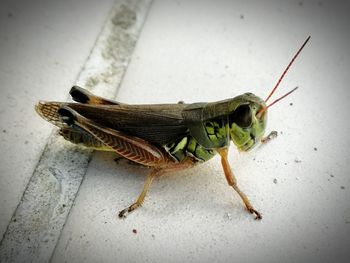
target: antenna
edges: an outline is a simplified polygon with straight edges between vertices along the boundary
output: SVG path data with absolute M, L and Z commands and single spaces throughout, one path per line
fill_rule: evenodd
M 277 83 L 266 99 L 265 102 L 267 102 L 273 94 L 277 88 L 287 72 L 294 61 L 300 53 L 301 51 L 309 40 L 311 36 L 309 36 L 305 41 L 303 44 L 294 56 L 288 65 L 279 79 Z M 294 90 L 289 93 L 288 93 L 280 98 L 279 100 L 283 98 L 288 95 L 295 90 L 294 88 Z M 274 102 L 274 103 L 278 101 L 278 100 Z M 271 103 L 270 106 L 272 106 Z
M 264 107 L 261 109 L 260 110 L 256 115 L 256 116 L 261 117 L 262 113 L 268 109 L 270 107 L 276 103 L 289 95 L 293 92 L 299 88 L 297 87 L 295 87 L 295 88 L 285 94 L 268 105 L 269 106 Z

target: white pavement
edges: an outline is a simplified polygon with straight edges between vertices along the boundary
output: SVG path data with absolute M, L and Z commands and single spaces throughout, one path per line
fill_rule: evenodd
M 37 1 L 31 2 L 18 0 L 14 1 L 0 1 L 0 88 L 1 92 L 0 101 L 1 162 L 0 169 L 0 236 L 2 237 L 27 184 L 40 157 L 52 128 L 41 120 L 34 111 L 34 105 L 39 99 L 58 100 L 65 100 L 70 87 L 76 78 L 93 47 L 97 36 L 100 31 L 113 2 L 112 0 L 99 3 L 92 1 L 77 0 L 73 1 Z
M 268 131 L 277 130 L 280 136 L 267 145 L 244 154 L 231 147 L 230 161 L 239 183 L 254 205 L 263 215 L 263 221 L 256 222 L 244 209 L 240 200 L 227 185 L 218 158 L 200 166 L 155 180 L 143 206 L 123 220 L 117 219 L 117 212 L 131 203 L 140 193 L 147 170 L 123 161 L 115 164 L 112 153 L 94 152 L 84 178 L 52 257 L 52 262 L 309 262 L 348 262 L 350 254 L 348 248 L 350 232 L 350 145 L 348 72 L 350 60 L 348 49 L 350 41 L 348 5 L 339 1 L 240 1 L 155 1 L 152 5 L 122 83 L 115 99 L 128 103 L 152 103 L 213 101 L 232 97 L 248 91 L 265 97 L 274 85 L 291 58 L 307 36 L 311 35 L 310 41 L 287 75 L 275 97 L 299 85 L 299 90 L 269 110 Z M 1 184 L 6 193 L 1 192 L 1 201 L 9 212 L 1 223 L 5 229 L 43 149 L 51 127 L 27 111 L 29 105 L 22 108 L 31 126 L 10 126 L 10 120 L 24 118 L 15 114 L 9 120 L 5 112 L 1 111 L 1 125 L 6 125 L 1 142 L 9 159 L 2 159 Z M 21 85 L 13 85 L 16 73 L 6 73 L 6 65 L 1 57 L 1 82 L 7 75 L 5 96 L 16 94 L 25 101 L 23 86 L 28 88 L 28 103 L 40 99 L 64 100 L 77 74 L 59 85 L 60 89 L 37 90 L 28 86 L 25 73 L 18 62 L 18 75 Z M 48 81 L 56 85 L 56 70 L 46 67 Z M 36 156 L 21 166 L 15 158 L 27 158 L 26 148 Z M 1 36 L 1 56 L 10 56 L 11 46 L 2 47 L 5 38 Z M 32 140 L 20 141 L 31 131 L 40 142 L 32 145 Z M 45 79 L 42 72 L 33 67 L 33 79 Z M 17 192 L 17 200 L 7 198 L 8 193 Z M 64 51 L 60 63 L 66 63 L 68 58 Z M 15 18 L 15 11 L 13 16 L 1 17 L 2 21 Z M 77 65 L 77 70 L 84 65 L 83 58 Z M 3 103 L 11 103 L 11 99 L 1 98 Z M 13 105 L 20 113 L 21 103 Z M 17 92 L 8 86 L 20 86 Z M 29 64 L 33 57 L 24 60 Z M 108 4 L 103 15 L 107 16 Z M 99 26 L 104 22 L 102 14 Z M 25 182 L 21 177 L 28 174 Z

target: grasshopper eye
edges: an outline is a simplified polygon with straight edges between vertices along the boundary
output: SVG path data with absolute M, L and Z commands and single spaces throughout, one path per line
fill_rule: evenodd
M 236 123 L 239 127 L 244 128 L 251 126 L 252 122 L 252 113 L 250 108 L 249 105 L 245 104 L 246 105 L 241 105 L 238 107 L 236 109 L 231 115 L 230 118 L 230 123 Z

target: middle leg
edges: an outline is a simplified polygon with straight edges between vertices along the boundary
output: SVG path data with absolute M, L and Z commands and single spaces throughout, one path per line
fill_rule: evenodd
M 154 169 L 147 175 L 147 177 L 143 189 L 141 193 L 137 199 L 133 204 L 126 208 L 120 211 L 118 216 L 120 217 L 118 218 L 124 218 L 126 217 L 126 213 L 129 213 L 133 211 L 142 205 L 142 203 L 143 203 L 150 186 L 155 176 L 161 175 L 160 174 L 160 170 Z
M 153 180 L 156 176 L 160 176 L 170 172 L 176 171 L 188 168 L 190 168 L 194 165 L 194 161 L 192 158 L 188 158 L 183 161 L 184 162 L 176 163 L 171 163 L 164 167 L 160 168 L 150 168 L 152 169 L 150 173 L 148 175 L 141 193 L 137 199 L 133 204 L 119 212 L 119 218 L 125 218 L 127 213 L 130 213 L 142 205 Z

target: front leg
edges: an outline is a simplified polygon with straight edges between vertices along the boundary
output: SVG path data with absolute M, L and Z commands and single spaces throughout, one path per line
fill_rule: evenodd
M 278 136 L 278 132 L 276 131 L 271 131 L 267 136 L 262 138 L 261 141 L 263 144 L 264 144 L 277 137 Z
M 260 213 L 254 209 L 246 195 L 240 190 L 237 184 L 237 181 L 231 169 L 227 158 L 228 154 L 228 150 L 227 148 L 223 148 L 217 150 L 221 157 L 221 161 L 225 176 L 228 183 L 239 195 L 244 203 L 246 207 L 249 212 L 256 215 L 256 220 L 258 220 L 262 219 L 262 217 Z

